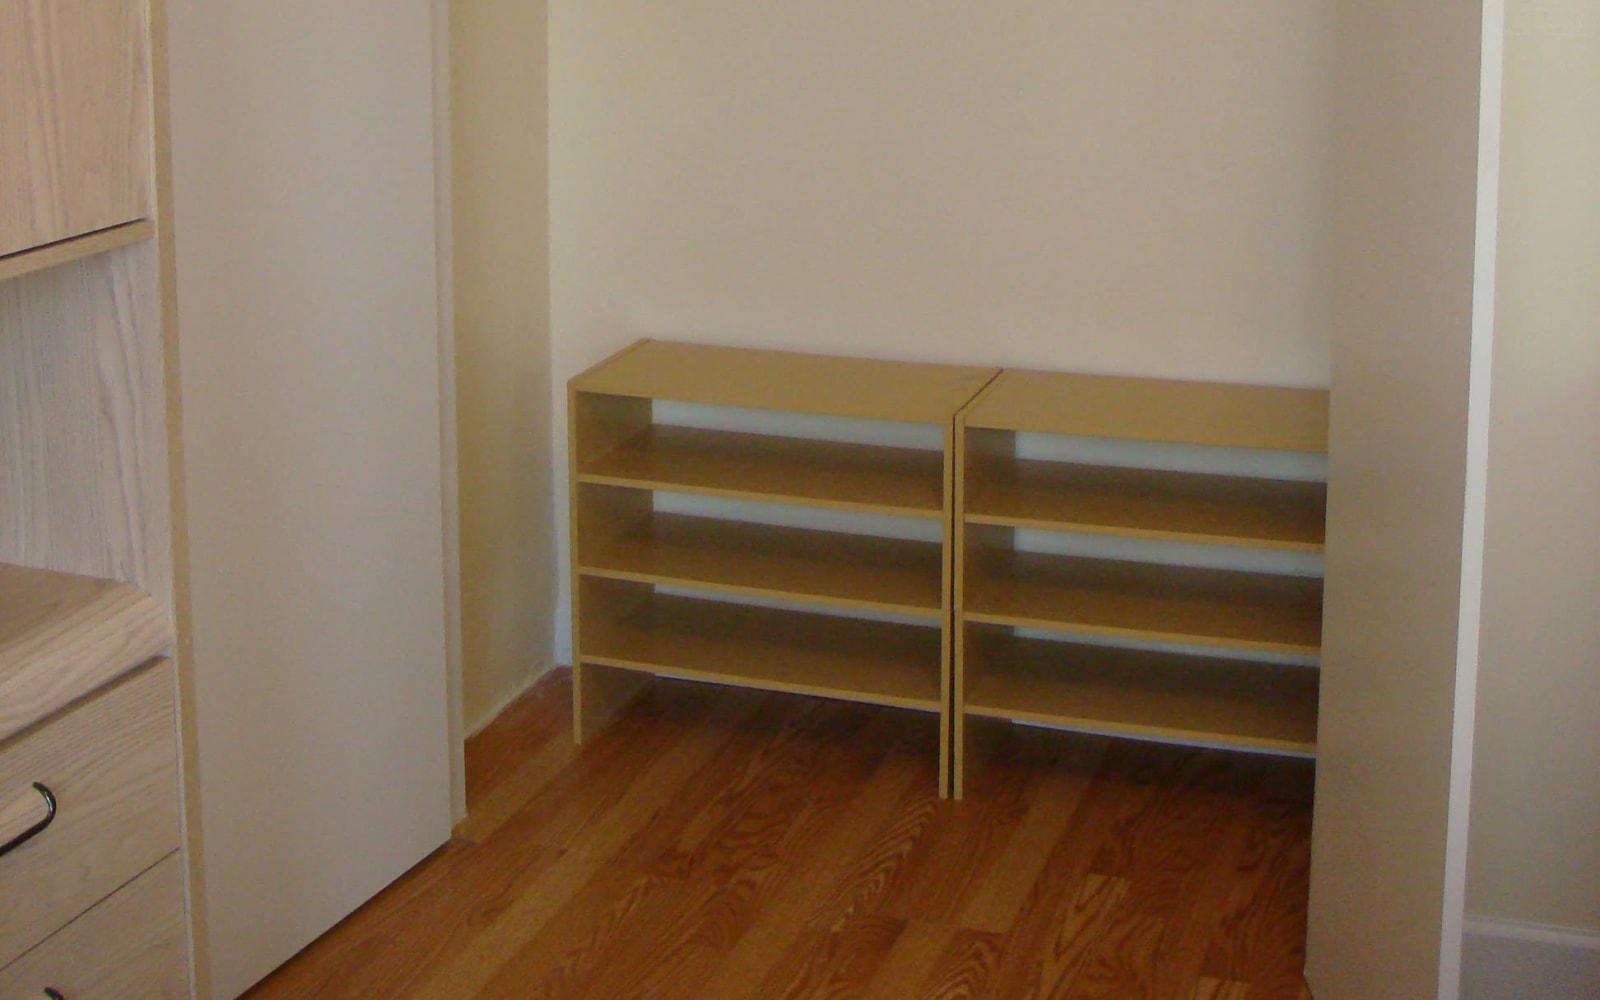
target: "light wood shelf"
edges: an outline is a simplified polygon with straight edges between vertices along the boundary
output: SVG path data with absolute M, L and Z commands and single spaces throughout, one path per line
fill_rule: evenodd
M 966 714 L 1114 736 L 1170 741 L 1307 756 L 1316 754 L 1318 675 L 1317 670 L 1138 650 L 1115 649 L 995 635 L 977 640 L 969 654 L 976 679 L 964 702 Z
M 642 582 L 696 587 L 716 592 L 762 598 L 796 598 L 836 607 L 908 614 L 937 621 L 943 616 L 941 545 L 934 543 L 736 522 L 653 512 L 609 539 L 580 539 L 580 571 L 587 575 Z
M 1320 648 L 1322 582 L 1318 579 L 1093 559 L 1026 552 L 998 553 L 971 567 L 964 617 L 971 622 L 1057 630 L 1081 634 L 1301 655 L 1316 655 Z
M 997 376 L 998 369 L 890 362 L 641 340 L 569 381 L 570 534 L 573 544 L 574 732 L 580 742 L 597 732 L 656 674 L 916 709 L 937 714 L 940 727 L 940 792 L 948 791 L 953 643 L 954 432 L 956 413 Z M 816 421 L 792 420 L 789 435 L 657 424 L 657 401 L 707 405 L 784 415 L 932 426 L 943 443 L 936 449 L 840 442 L 802 436 Z M 792 527 L 656 511 L 658 492 L 919 520 L 940 525 L 938 542 Z M 861 620 L 862 613 L 896 616 L 913 624 Z M 793 611 L 749 606 L 750 601 L 803 608 Z M 702 595 L 695 598 L 666 596 L 658 588 Z M 884 440 L 900 433 L 886 426 Z
M 1032 530 L 1315 554 L 1325 549 L 1326 484 L 1285 479 L 1148 470 L 1018 457 L 1018 436 L 1025 434 L 1159 444 L 1180 449 L 1235 449 L 1313 454 L 1326 453 L 1328 394 L 1323 391 L 1007 370 L 958 416 L 955 626 L 953 791 L 960 797 L 980 751 L 979 733 L 992 721 L 1032 723 L 1115 736 L 1314 756 L 1319 669 L 1224 660 L 1220 653 L 1320 656 L 1323 585 L 1320 578 L 1018 550 L 1020 531 Z M 1052 640 L 1017 637 L 1018 628 L 1054 633 Z M 1087 644 L 1096 638 L 1144 648 L 1110 649 Z
M 848 511 L 925 518 L 944 516 L 943 456 L 938 452 L 670 426 L 650 426 L 630 437 L 608 453 L 579 461 L 579 483 L 620 485 L 734 499 L 778 502 Z
M 987 476 L 975 476 L 964 513 L 968 523 L 1319 553 L 1323 551 L 1327 485 L 1319 483 L 1172 472 L 1032 460 L 998 463 Z
M 582 392 L 868 420 L 943 425 L 999 372 L 996 368 L 913 363 L 682 343 L 646 339 L 574 379 L 571 387 Z
M 1327 447 L 1328 393 L 1323 390 L 1266 387 L 1017 370 L 1005 370 L 990 389 L 964 416 L 968 427 L 1123 440 L 1325 454 Z
M 130 584 L 0 563 L 0 742 L 169 648 L 174 640 L 172 624 L 160 603 L 141 589 Z
M 36 248 L 0 257 L 0 282 L 6 281 L 146 241 L 155 237 L 155 226 L 153 221 L 146 219 L 136 221 Z
M 680 678 L 714 681 L 730 685 L 826 697 L 938 713 L 943 710 L 939 664 L 940 632 L 938 628 L 845 618 L 653 594 L 622 615 L 610 619 L 603 610 L 586 630 L 581 662 Z

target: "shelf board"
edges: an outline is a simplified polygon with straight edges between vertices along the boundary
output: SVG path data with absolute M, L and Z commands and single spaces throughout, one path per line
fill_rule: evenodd
M 1115 439 L 1312 453 L 1327 452 L 1328 396 L 1327 391 L 1014 370 L 1007 369 L 964 417 L 969 427 Z
M 606 454 L 580 462 L 578 481 L 749 500 L 783 502 L 814 507 L 925 518 L 942 518 L 944 502 L 943 455 L 935 451 L 842 443 L 653 424 Z
M 155 225 L 151 220 L 146 219 L 132 222 L 13 254 L 0 258 L 0 281 L 5 281 L 69 263 L 151 239 L 155 233 Z
M 0 742 L 170 647 L 175 637 L 165 610 L 154 598 L 133 585 L 0 563 Z
M 648 583 L 690 586 L 727 594 L 806 601 L 832 606 L 916 615 L 938 621 L 943 615 L 941 545 L 934 543 L 728 521 L 656 512 L 611 540 L 582 540 L 582 574 Z
M 1327 485 L 1316 483 L 1116 468 L 1034 460 L 1016 460 L 999 464 L 992 477 L 978 480 L 969 492 L 966 520 L 970 523 L 1309 552 L 1323 552 Z
M 974 643 L 965 671 L 976 679 L 964 704 L 966 714 L 1107 735 L 1312 756 L 1316 749 L 1319 672 L 1315 669 L 1252 664 L 1211 658 L 1094 647 L 1004 636 L 987 636 Z
M 941 638 L 939 629 L 745 606 L 654 594 L 633 611 L 615 620 L 585 621 L 581 634 L 581 662 L 650 672 L 658 675 L 936 712 L 942 709 L 940 676 Z
M 731 407 L 750 408 L 861 419 L 948 425 L 954 414 L 994 377 L 1000 369 L 834 357 L 776 351 L 644 340 L 575 378 L 572 385 L 580 391 Z
M 1102 560 L 1046 554 L 1005 552 L 970 561 L 974 575 L 964 607 L 966 621 L 1153 641 L 1302 655 L 1318 655 L 1320 648 L 1322 583 L 1319 579 Z

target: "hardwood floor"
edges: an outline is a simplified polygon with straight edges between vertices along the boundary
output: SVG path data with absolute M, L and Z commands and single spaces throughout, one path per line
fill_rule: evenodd
M 635 707 L 579 752 L 570 741 L 570 676 L 560 671 L 542 682 L 467 746 L 469 817 L 452 841 L 249 993 L 250 998 L 797 998 L 1116 998 L 1120 1000 L 1299 1000 L 1310 997 L 1301 978 L 1309 859 L 1311 766 L 1303 762 L 1136 744 L 1021 729 L 1007 732 L 963 803 L 937 799 L 936 721 L 920 714 L 659 680 Z

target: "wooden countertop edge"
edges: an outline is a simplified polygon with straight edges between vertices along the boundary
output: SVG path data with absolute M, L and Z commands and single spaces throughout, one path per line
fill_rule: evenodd
M 169 615 L 155 598 L 131 584 L 0 564 L 0 743 L 149 660 L 173 645 L 174 632 Z

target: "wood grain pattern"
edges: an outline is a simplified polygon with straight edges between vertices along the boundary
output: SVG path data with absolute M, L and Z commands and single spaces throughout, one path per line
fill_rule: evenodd
M 997 373 L 997 369 L 886 361 L 646 340 L 577 376 L 572 383 L 581 391 L 711 405 L 829 415 L 857 419 L 943 424 Z
M 169 647 L 174 639 L 170 620 L 156 600 L 133 585 L 0 563 L 0 743 Z
M 145 242 L 0 284 L 0 561 L 138 584 L 165 606 L 170 602 L 172 577 L 163 349 L 155 243 Z
M 151 168 L 150 54 L 143 0 L 0 0 L 0 150 L 0 257 L 147 217 L 152 206 Z
M 772 997 L 964 998 L 1256 996 L 1300 1000 L 1311 769 L 1308 764 L 1018 729 L 1003 739 L 968 801 L 940 801 L 932 780 L 936 731 L 924 714 L 661 681 L 560 769 L 524 766 L 568 742 L 568 675 L 560 671 L 468 745 L 473 808 L 497 796 L 524 803 L 440 852 L 247 994 L 254 1000 L 362 995 L 446 998 L 644 996 L 688 1000 L 765 1000 Z
M 969 411 L 965 419 L 969 427 L 1090 437 L 1325 454 L 1328 440 L 1328 391 L 1016 370 L 1010 368 L 1001 374 L 993 391 Z
M 0 912 L 0 965 L 11 960 L 180 846 L 176 734 L 171 665 L 162 660 L 0 748 L 0 794 L 10 799 L 40 781 L 53 791 L 59 805 L 56 819 L 46 830 L 0 860 L 0 896 L 9 902 Z
M 579 482 L 608 484 L 744 500 L 770 501 L 830 509 L 932 519 L 943 515 L 942 458 L 937 451 L 820 441 L 738 432 L 660 425 L 639 432 L 608 452 L 581 452 L 576 459 Z
M 152 1000 L 178 1000 L 189 996 L 183 891 L 183 865 L 175 852 L 0 972 L 0 996 L 43 999 L 46 986 L 74 999 L 137 997 Z

